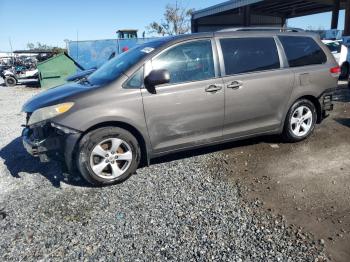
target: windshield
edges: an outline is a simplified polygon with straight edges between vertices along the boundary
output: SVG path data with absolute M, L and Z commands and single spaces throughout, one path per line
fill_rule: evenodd
M 163 44 L 164 40 L 160 41 L 158 40 L 156 41 L 152 41 L 135 47 L 126 52 L 123 53 L 110 60 L 104 64 L 87 78 L 88 82 L 94 85 L 105 85 L 113 81 L 119 77 L 135 64 L 141 60 L 155 49 Z

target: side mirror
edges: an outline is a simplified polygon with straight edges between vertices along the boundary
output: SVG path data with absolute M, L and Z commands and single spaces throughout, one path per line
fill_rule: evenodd
M 149 75 L 145 78 L 145 85 L 148 90 L 151 89 L 153 90 L 152 94 L 155 90 L 155 86 L 168 83 L 170 82 L 170 74 L 168 70 L 164 69 L 159 69 L 161 70 L 152 70 Z

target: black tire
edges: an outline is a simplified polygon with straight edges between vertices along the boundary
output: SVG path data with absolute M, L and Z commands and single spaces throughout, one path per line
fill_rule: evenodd
M 289 110 L 285 120 L 284 127 L 282 135 L 285 141 L 290 142 L 298 142 L 303 140 L 310 136 L 313 132 L 317 121 L 317 114 L 315 105 L 310 100 L 304 99 L 299 99 L 293 104 Z M 293 115 L 298 108 L 302 107 L 302 106 L 306 107 L 311 111 L 312 115 L 312 120 L 310 120 L 310 128 L 305 134 L 298 136 L 293 132 L 293 127 L 292 120 Z
M 17 83 L 17 81 L 15 77 L 10 76 L 6 76 L 4 80 L 4 81 L 6 85 L 6 86 L 11 87 L 15 86 Z
M 349 65 L 345 63 L 345 65 L 344 63 L 341 67 L 341 73 L 339 77 L 339 79 L 343 80 L 347 80 L 349 76 Z
M 120 183 L 124 181 L 134 174 L 139 165 L 141 157 L 141 152 L 140 147 L 136 138 L 129 132 L 127 130 L 116 127 L 105 127 L 94 130 L 87 134 L 81 139 L 77 152 L 77 165 L 78 169 L 85 180 L 91 184 L 97 186 L 110 185 Z M 122 140 L 126 142 L 129 146 L 131 150 L 132 154 L 132 158 L 131 162 L 129 166 L 124 173 L 116 178 L 110 179 L 103 178 L 95 174 L 90 164 L 90 157 L 93 149 L 100 143 L 105 140 L 111 139 L 112 138 L 117 138 Z

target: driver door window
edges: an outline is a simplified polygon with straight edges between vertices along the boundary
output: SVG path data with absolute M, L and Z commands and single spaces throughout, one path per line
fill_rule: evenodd
M 153 69 L 165 69 L 169 71 L 170 75 L 170 84 L 175 84 L 194 81 L 198 81 L 210 79 L 215 77 L 215 73 L 212 48 L 211 40 L 199 40 L 201 41 L 196 41 L 180 44 L 162 53 L 152 61 L 152 65 Z

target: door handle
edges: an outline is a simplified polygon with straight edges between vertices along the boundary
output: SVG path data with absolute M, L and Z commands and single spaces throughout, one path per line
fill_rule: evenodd
M 209 92 L 214 93 L 221 90 L 222 88 L 222 86 L 215 85 L 211 85 L 204 90 L 207 92 Z
M 243 82 L 239 80 L 236 80 L 227 85 L 227 88 L 236 89 L 238 89 L 242 87 L 243 86 Z

